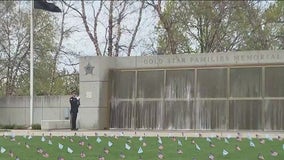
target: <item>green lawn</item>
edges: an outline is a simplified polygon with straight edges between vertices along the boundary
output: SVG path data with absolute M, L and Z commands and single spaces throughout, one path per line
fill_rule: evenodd
M 159 145 L 157 137 L 145 137 L 141 142 L 138 137 L 121 137 L 117 138 L 113 137 L 99 137 L 101 140 L 100 144 L 96 141 L 98 137 L 70 136 L 64 139 L 61 137 L 53 137 L 45 136 L 45 141 L 41 141 L 42 137 L 33 137 L 30 139 L 26 136 L 16 136 L 15 141 L 11 140 L 10 136 L 0 136 L 0 147 L 2 147 L 0 155 L 0 160 L 7 160 L 11 159 L 15 160 L 16 155 L 22 160 L 45 160 L 43 159 L 57 160 L 58 156 L 62 156 L 66 160 L 77 160 L 81 159 L 92 160 L 98 159 L 99 155 L 104 156 L 106 160 L 120 160 L 120 153 L 125 154 L 126 158 L 124 159 L 133 160 L 139 160 L 139 155 L 145 160 L 154 160 L 158 159 L 157 155 L 159 151 L 158 147 Z M 234 138 L 227 139 L 229 143 L 225 143 L 224 138 L 219 139 L 215 138 L 210 138 L 210 139 L 216 147 L 210 147 L 206 138 L 193 138 L 200 148 L 200 150 L 196 150 L 196 145 L 192 144 L 192 138 L 178 137 L 174 140 L 173 138 L 165 137 L 161 137 L 163 147 L 165 148 L 161 151 L 164 155 L 164 159 L 171 160 L 191 160 L 195 158 L 198 160 L 207 160 L 209 153 L 213 153 L 216 160 L 257 160 L 258 153 L 262 153 L 266 160 L 284 160 L 283 140 L 273 139 L 273 141 L 266 139 L 264 144 L 260 144 L 258 139 L 253 138 L 252 141 L 255 145 L 255 147 L 250 147 L 250 140 L 244 137 L 242 141 L 238 141 Z M 50 155 L 47 159 L 41 154 L 37 152 L 37 148 L 41 148 Z M 275 150 L 280 154 L 276 157 L 272 157 L 270 153 L 271 150 Z M 81 158 L 79 154 L 83 151 L 86 155 L 86 158 Z M 104 154 L 104 148 L 109 148 L 109 154 Z M 9 151 L 14 152 L 14 157 L 12 159 L 9 155 Z M 236 145 L 240 145 L 241 151 L 237 151 L 235 148 Z M 229 154 L 225 156 L 222 155 L 224 148 Z M 124 147 L 126 143 L 131 147 L 129 151 Z M 68 147 L 72 149 L 74 153 L 68 153 L 67 149 Z M 141 147 L 144 153 L 138 154 L 139 147 Z M 183 153 L 178 155 L 177 149 L 182 149 Z M 63 149 L 59 149 L 59 143 L 63 145 Z M 107 146 L 109 142 L 113 143 L 111 147 Z M 93 149 L 89 149 L 87 144 L 91 145 Z M 25 144 L 29 144 L 30 148 L 27 148 Z M 84 145 L 80 145 L 79 142 L 84 142 Z M 177 144 L 179 140 L 182 145 Z M 141 145 L 145 142 L 146 146 Z M 53 143 L 49 144 L 49 140 Z

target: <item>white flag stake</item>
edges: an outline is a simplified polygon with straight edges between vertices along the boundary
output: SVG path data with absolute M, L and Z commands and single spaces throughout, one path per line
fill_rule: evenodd
M 67 149 L 68 153 L 73 153 L 73 150 L 72 149 L 68 147 Z
M 108 141 L 108 145 L 110 148 L 113 144 L 111 141 Z
M 99 143 L 102 141 L 99 136 L 96 140 L 98 144 Z
M 182 146 L 182 143 L 179 139 L 178 141 L 178 145 L 181 146 Z
M 59 149 L 63 150 L 61 149 L 63 149 L 63 145 L 59 143 L 58 145 Z
M 129 150 L 131 149 L 131 145 L 130 147 L 126 142 L 125 147 L 128 151 Z
M 223 156 L 225 156 L 229 154 L 229 152 L 224 149 L 223 150 Z
M 44 142 L 45 141 L 45 137 L 43 136 L 42 135 L 41 141 Z
M 3 154 L 6 150 L 4 147 L 1 147 L 0 152 Z
M 196 145 L 196 149 L 200 151 L 201 149 L 196 143 L 195 147 Z
M 250 145 L 251 147 L 255 147 L 255 144 L 251 141 L 250 140 Z
M 144 153 L 143 152 L 143 151 L 141 147 L 140 146 L 138 150 L 138 154 Z

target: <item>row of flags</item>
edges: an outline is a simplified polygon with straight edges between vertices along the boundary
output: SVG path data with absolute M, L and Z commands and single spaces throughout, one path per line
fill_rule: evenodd
M 159 146 L 159 150 L 158 155 L 157 155 L 159 159 L 163 159 L 163 151 L 162 153 L 163 147 L 163 143 L 162 139 L 158 134 L 157 136 L 157 143 Z M 137 139 L 141 142 L 145 143 L 145 146 L 144 145 L 139 147 L 137 151 L 138 155 L 142 155 L 143 152 L 144 154 L 143 147 L 147 146 L 146 145 L 145 140 L 143 136 L 141 136 Z M 68 153 L 73 154 L 74 150 L 69 146 L 64 147 L 64 145 L 60 143 L 58 143 L 58 148 L 61 150 L 67 150 Z M 128 137 L 124 147 L 125 147 L 126 150 L 133 150 L 131 146 L 131 138 L 134 138 L 132 137 Z M 182 140 L 179 136 L 179 138 L 175 137 L 169 137 L 172 138 L 174 142 L 175 141 L 180 148 L 182 148 L 183 145 Z M 249 146 L 255 148 L 256 146 L 251 135 L 247 134 L 247 138 L 249 141 Z M 205 138 L 208 143 L 214 147 L 213 144 L 212 138 L 216 138 L 221 141 L 221 138 L 217 136 L 210 136 L 212 137 L 207 137 Z M 265 139 L 269 141 L 273 141 L 273 139 L 269 134 L 265 135 L 265 138 L 261 138 L 257 136 L 256 136 L 260 143 Z M 52 145 L 53 144 L 51 140 L 52 139 L 48 139 L 43 135 L 40 139 L 40 141 L 45 142 L 46 142 L 50 145 Z M 229 144 L 232 136 L 228 135 L 228 136 L 223 138 L 225 143 Z M 224 148 L 222 151 L 222 156 L 226 156 L 230 154 L 228 150 Z M 200 152 L 201 148 L 193 139 L 192 142 L 195 146 L 195 148 Z M 3 153 L 2 154 L 6 152 L 6 148 L 0 144 L 0 153 Z M 104 141 L 97 135 L 95 140 L 98 144 L 103 142 L 101 141 Z M 109 148 L 113 146 L 113 141 L 109 140 L 108 139 L 107 144 Z M 11 133 L 10 137 L 11 141 L 15 141 L 15 134 Z M 24 135 L 23 137 L 29 140 L 33 139 L 32 135 L 26 136 L 28 135 Z M 271 151 L 271 155 L 274 156 L 278 156 L 278 153 L 274 151 Z M 236 138 L 236 140 L 242 140 L 242 135 L 241 137 L 239 133 Z M 177 149 L 177 154 L 181 154 L 183 153 L 181 149 Z M 109 154 L 109 149 L 105 148 L 104 149 L 105 153 Z M 209 155 L 209 159 L 213 157 L 214 160 L 214 156 L 211 152 Z M 80 141 L 78 145 L 84 145 L 84 141 Z M 85 153 L 81 152 L 81 157 L 87 156 L 85 154 Z M 236 150 L 240 150 L 240 146 L 236 146 Z M 124 157 L 126 156 L 122 153 L 121 152 L 120 157 Z M 85 136 L 85 140 L 88 141 L 89 137 Z M 70 137 L 69 136 L 69 140 L 73 142 L 72 138 Z M 284 150 L 284 143 L 282 146 L 283 152 Z M 187 140 L 187 137 L 184 137 L 185 141 Z M 263 158 L 263 155 L 259 155 L 260 157 L 262 156 Z M 26 143 L 26 147 L 29 148 L 27 145 Z M 8 136 L 6 135 L 8 134 L 4 135 L 2 136 Z

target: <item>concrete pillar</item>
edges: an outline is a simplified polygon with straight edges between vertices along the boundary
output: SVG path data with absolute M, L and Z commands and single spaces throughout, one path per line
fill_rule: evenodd
M 85 57 L 80 57 L 80 69 L 79 67 L 80 74 L 80 92 L 81 104 L 79 110 L 78 117 L 78 121 L 80 128 L 91 129 L 105 129 L 109 128 L 109 112 L 108 97 L 108 93 L 109 69 L 115 65 L 114 58 L 110 57 L 100 56 L 89 56 Z

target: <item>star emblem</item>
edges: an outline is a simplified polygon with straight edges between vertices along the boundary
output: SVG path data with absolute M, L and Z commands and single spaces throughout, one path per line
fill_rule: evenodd
M 90 64 L 89 62 L 84 68 L 85 68 L 85 73 L 86 75 L 91 74 L 93 74 L 93 70 L 95 67 L 91 65 Z

